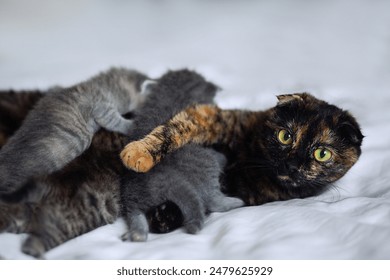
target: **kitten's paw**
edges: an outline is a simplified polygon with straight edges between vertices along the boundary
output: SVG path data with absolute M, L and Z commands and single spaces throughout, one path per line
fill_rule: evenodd
M 213 202 L 213 205 L 208 209 L 212 212 L 224 212 L 237 208 L 241 207 L 245 205 L 244 201 L 238 198 L 232 197 L 223 197 L 223 198 Z
M 187 232 L 191 234 L 195 234 L 200 231 L 203 227 L 203 220 L 196 220 L 189 222 L 184 225 L 185 228 Z
M 230 209 L 238 208 L 244 206 L 245 204 L 246 203 L 242 200 L 238 198 L 230 197 L 228 197 L 229 201 L 229 205 Z
M 123 163 L 127 168 L 135 171 L 144 173 L 149 171 L 155 164 L 152 156 L 148 150 L 143 145 L 142 141 L 135 141 L 130 143 L 124 148 L 120 154 Z
M 39 237 L 31 235 L 32 236 L 29 236 L 23 244 L 22 247 L 22 252 L 26 254 L 34 257 L 38 259 L 43 259 L 44 254 L 46 251 L 45 247 L 42 241 Z
M 128 241 L 139 242 L 143 242 L 147 241 L 147 236 L 148 236 L 147 232 L 136 231 L 132 231 L 130 232 L 126 232 L 126 233 L 122 235 L 121 239 L 123 240 L 121 241 Z

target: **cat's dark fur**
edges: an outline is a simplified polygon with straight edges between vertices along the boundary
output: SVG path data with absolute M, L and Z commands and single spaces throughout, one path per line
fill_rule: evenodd
M 2 147 L 8 139 L 21 125 L 23 121 L 28 113 L 33 107 L 37 101 L 41 98 L 44 92 L 38 90 L 22 91 L 18 91 L 10 90 L 8 91 L 0 91 L 0 147 Z
M 123 214 L 120 199 L 120 182 L 126 172 L 130 172 L 125 169 L 118 156 L 119 152 L 130 139 L 126 136 L 101 129 L 94 136 L 90 147 L 81 155 L 60 170 L 50 175 L 36 178 L 17 192 L 6 197 L 8 201 L 0 202 L 0 232 L 5 231 L 18 233 L 25 232 L 30 234 L 22 247 L 22 251 L 36 257 L 42 257 L 46 251 L 72 238 L 106 224 L 111 223 Z M 180 92 L 176 91 L 172 97 L 178 97 L 182 101 L 173 109 L 170 105 L 172 98 L 166 101 L 167 96 L 154 94 L 148 102 L 151 106 L 161 103 L 160 109 L 164 111 L 159 115 L 155 109 L 144 106 L 142 110 L 138 110 L 138 114 L 149 118 L 146 123 L 150 126 L 142 127 L 143 119 L 135 117 L 135 124 L 140 130 L 140 135 L 144 135 L 154 126 L 166 121 L 177 112 L 194 103 L 208 103 L 215 94 L 215 86 L 207 82 L 200 76 L 193 72 L 185 71 L 179 71 L 166 74 L 162 79 L 170 79 L 169 83 L 163 82 L 160 87 L 168 86 L 174 89 L 175 85 L 181 88 Z M 15 94 L 11 92 L 0 94 L 0 112 L 9 112 L 8 119 L 0 119 L 0 127 L 12 134 L 24 117 L 23 114 L 39 99 L 40 93 L 33 97 L 27 93 Z M 147 214 L 150 229 L 154 232 L 169 231 L 181 225 L 182 216 L 179 210 L 170 201 L 165 204 L 149 210 Z M 15 122 L 9 122 L 10 116 L 15 116 Z
M 184 226 L 189 233 L 196 233 L 202 226 L 204 221 L 205 213 L 218 211 L 219 212 L 226 211 L 243 205 L 243 201 L 237 198 L 227 197 L 220 190 L 219 178 L 226 161 L 224 156 L 211 149 L 196 145 L 188 145 L 167 156 L 164 162 L 147 174 L 140 174 L 129 171 L 123 179 L 123 185 L 122 204 L 125 209 L 125 217 L 129 230 L 123 237 L 124 240 L 145 241 L 149 228 L 145 213 L 150 209 L 168 201 L 174 202 L 179 208 L 183 216 Z M 134 133 L 129 137 L 135 140 L 141 138 L 161 123 L 163 119 L 167 120 L 190 104 L 212 103 L 217 89 L 213 84 L 204 82 L 202 78 L 187 71 L 166 74 L 155 84 L 150 86 L 150 92 L 146 101 L 139 109 L 134 112 Z M 187 93 L 191 89 L 192 94 Z
M 341 177 L 355 164 L 360 155 L 363 136 L 355 119 L 346 111 L 305 93 L 303 94 L 280 95 L 278 105 L 266 111 L 223 110 L 213 105 L 199 105 L 188 108 L 163 125 L 155 129 L 143 139 L 128 144 L 121 154 L 124 164 L 137 171 L 146 172 L 167 154 L 190 142 L 210 145 L 214 144 L 228 156 L 228 163 L 224 173 L 224 185 L 226 193 L 242 198 L 249 205 L 257 205 L 272 201 L 306 197 L 320 194 Z
M 0 195 L 10 194 L 17 190 L 34 177 L 47 175 L 62 168 L 88 148 L 91 143 L 94 133 L 101 127 L 126 134 L 130 133 L 133 121 L 124 119 L 121 115 L 129 112 L 140 104 L 145 97 L 141 93 L 140 86 L 147 76 L 137 72 L 121 68 L 113 68 L 86 81 L 65 89 L 59 88 L 52 90 L 38 101 L 34 109 L 29 112 L 22 125 L 3 147 L 0 153 Z

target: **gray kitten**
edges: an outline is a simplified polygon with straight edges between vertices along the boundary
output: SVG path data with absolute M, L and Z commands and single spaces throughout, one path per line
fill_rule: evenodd
M 3 147 L 0 152 L 0 195 L 8 195 L 19 189 L 33 177 L 46 175 L 59 170 L 86 150 L 90 145 L 94 134 L 101 127 L 111 131 L 128 134 L 132 128 L 132 121 L 125 119 L 121 116 L 131 111 L 144 101 L 145 97 L 141 92 L 140 86 L 147 76 L 135 71 L 119 68 L 113 68 L 86 81 L 69 88 L 52 90 L 50 94 L 42 98 L 28 115 L 20 128 Z
M 190 233 L 196 233 L 203 225 L 206 212 L 220 212 L 243 206 L 243 201 L 237 198 L 227 197 L 220 190 L 219 178 L 226 161 L 224 156 L 211 149 L 195 145 L 188 145 L 167 156 L 164 161 L 146 174 L 140 174 L 129 171 L 122 181 L 122 192 L 121 196 L 124 215 L 129 231 L 122 236 L 123 240 L 146 241 L 149 228 L 145 214 L 147 210 L 168 201 L 175 203 L 181 211 L 183 216 L 185 229 Z M 154 84 L 148 86 L 149 93 L 144 103 L 135 111 L 134 124 L 134 133 L 129 137 L 134 140 L 141 138 L 164 120 L 168 119 L 188 105 L 196 103 L 212 103 L 217 89 L 215 85 L 205 81 L 202 77 L 195 73 L 187 70 L 175 72 L 169 72 Z

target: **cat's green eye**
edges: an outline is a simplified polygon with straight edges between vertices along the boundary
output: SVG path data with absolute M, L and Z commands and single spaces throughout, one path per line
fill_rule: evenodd
M 329 150 L 325 148 L 319 148 L 314 151 L 314 156 L 317 161 L 322 162 L 326 162 L 330 160 L 332 156 L 332 152 Z
M 285 145 L 290 145 L 292 143 L 293 139 L 291 134 L 286 130 L 283 129 L 278 132 L 278 138 L 279 142 Z

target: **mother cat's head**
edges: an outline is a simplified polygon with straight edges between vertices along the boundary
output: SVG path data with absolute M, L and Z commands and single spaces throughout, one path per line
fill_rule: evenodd
M 357 161 L 361 153 L 361 147 L 363 136 L 359 126 L 354 117 L 346 111 L 318 99 L 306 93 L 301 94 L 283 95 L 278 96 L 279 101 L 276 107 L 269 110 L 261 134 L 256 137 L 255 144 L 260 146 L 263 156 L 270 168 L 272 180 L 285 188 L 300 190 L 304 193 L 318 192 L 344 175 Z

